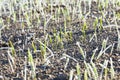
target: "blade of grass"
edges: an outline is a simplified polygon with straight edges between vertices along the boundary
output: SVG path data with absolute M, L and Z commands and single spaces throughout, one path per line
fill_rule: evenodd
M 86 65 L 88 66 L 90 70 L 94 80 L 97 80 L 97 77 L 92 66 L 89 64 Z
M 84 75 L 84 80 L 88 80 L 87 70 L 85 70 Z
M 81 80 L 81 76 L 80 67 L 79 63 L 77 63 L 76 68 L 78 79 L 79 80 Z
M 93 53 L 91 58 L 91 62 L 92 62 L 95 56 L 95 54 L 98 49 L 98 46 L 94 51 L 93 49 Z
M 25 59 L 24 66 L 25 64 L 24 68 L 25 66 L 24 73 L 24 80 L 27 80 L 27 57 L 25 55 Z
M 30 51 L 29 47 L 28 49 L 28 60 L 30 64 L 32 73 L 31 75 L 33 80 L 36 80 L 36 76 L 35 67 L 36 69 L 34 62 L 32 54 Z
M 12 42 L 10 40 L 9 42 L 12 52 L 12 56 L 15 56 L 16 54 L 16 52 Z
M 11 69 L 12 73 L 14 73 L 15 72 L 14 67 L 15 69 L 15 64 L 13 56 L 11 55 L 9 49 L 8 51 L 8 59 Z
M 97 67 L 94 65 L 96 64 L 91 61 L 91 64 L 93 68 L 94 74 L 95 72 L 96 79 L 98 79 L 98 74 Z
M 108 67 L 107 69 L 108 61 L 109 60 L 105 60 L 103 64 L 99 63 L 99 64 L 102 68 L 100 75 L 100 80 L 102 80 L 103 76 L 106 77 L 107 75 L 107 71 Z M 105 72 L 105 75 L 103 75 L 103 71 L 104 73 Z M 104 70 L 105 70 L 105 71 L 104 71 Z
M 79 42 L 76 42 L 76 44 L 79 48 L 79 50 L 83 58 L 85 59 L 85 54 L 82 48 L 83 47 L 81 47 Z
M 70 72 L 70 75 L 69 80 L 73 80 L 74 69 L 73 71 L 73 68 Z
M 88 62 L 87 64 L 85 60 L 84 62 L 85 66 L 87 70 L 88 75 L 91 79 L 92 76 L 90 72 L 90 70 L 88 66 Z
M 111 64 L 110 68 L 111 76 L 111 80 L 113 80 L 115 76 L 115 71 L 114 70 L 112 58 L 110 58 L 110 64 Z

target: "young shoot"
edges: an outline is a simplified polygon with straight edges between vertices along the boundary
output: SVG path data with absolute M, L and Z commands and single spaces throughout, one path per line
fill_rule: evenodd
M 36 47 L 33 41 L 32 42 L 32 46 L 34 50 L 34 54 L 37 50 Z
M 87 24 L 85 18 L 84 21 L 82 29 L 82 33 L 84 40 L 86 37 L 86 36 Z
M 9 49 L 8 51 L 8 59 L 11 69 L 12 73 L 14 73 L 15 69 L 14 71 L 15 67 L 15 61 L 13 56 L 11 55 Z
M 103 20 L 101 16 L 99 20 L 100 20 L 99 30 L 102 31 L 103 29 Z
M 80 53 L 84 59 L 86 58 L 85 54 L 82 48 L 83 47 L 81 47 L 79 42 L 76 42 L 76 44 L 79 48 Z
M 80 66 L 79 63 L 77 63 L 76 68 L 78 80 L 82 79 L 81 78 Z
M 108 66 L 108 60 L 105 60 L 103 64 L 99 63 L 99 64 L 102 68 L 102 69 L 100 73 L 100 80 L 102 80 L 103 75 L 106 79 L 108 71 L 107 64 Z M 104 71 L 105 74 L 103 74 Z
M 115 22 L 117 33 L 118 37 L 118 41 L 117 44 L 118 42 L 117 46 L 117 50 L 120 51 L 120 33 L 119 28 L 116 17 L 115 18 Z M 116 16 L 115 12 L 114 11 L 114 16 Z
M 74 69 L 73 71 L 73 68 L 70 72 L 70 75 L 69 80 L 73 80 Z
M 108 36 L 106 40 L 105 38 L 102 43 L 102 48 L 105 49 L 106 49 L 107 44 L 108 40 Z
M 97 78 L 99 77 L 97 76 L 94 68 L 95 67 L 93 67 L 89 64 L 87 65 L 91 73 L 94 80 L 99 80 Z
M 0 18 L 0 40 L 1 38 L 1 34 L 2 36 L 1 31 L 3 28 L 4 30 L 3 23 L 3 19 Z
M 87 71 L 89 77 L 91 77 L 92 76 L 90 70 L 88 66 L 88 63 L 84 60 L 85 67 Z
M 66 27 L 67 29 L 67 22 L 65 18 L 64 19 L 64 33 L 67 34 Z
M 109 0 L 106 0 L 105 3 L 105 8 L 107 9 L 109 5 Z
M 52 43 L 53 41 L 51 35 L 48 35 L 49 41 L 52 45 Z
M 70 41 L 74 40 L 73 39 L 73 35 L 72 31 L 68 31 L 67 34 L 69 42 Z
M 85 70 L 84 75 L 84 80 L 88 80 L 88 75 L 87 70 Z
M 115 71 L 114 70 L 112 58 L 110 58 L 110 66 L 111 64 L 110 68 L 111 78 L 111 80 L 114 79 L 115 75 Z
M 94 51 L 93 49 L 93 53 L 91 59 L 91 63 L 95 57 L 95 54 L 98 49 L 98 46 Z
M 30 27 L 31 24 L 29 15 L 26 13 L 25 16 L 26 21 L 28 26 Z
M 15 56 L 16 54 L 16 52 L 12 42 L 10 41 L 9 40 L 9 44 L 11 48 L 12 52 L 12 56 Z
M 98 18 L 96 18 L 93 24 L 95 34 L 96 34 L 98 22 Z
M 32 71 L 31 75 L 33 80 L 36 80 L 36 76 L 35 67 L 36 69 L 35 65 L 32 54 L 30 51 L 29 47 L 28 50 L 28 61 L 31 67 L 31 71 Z
M 43 62 L 47 61 L 46 60 L 46 46 L 43 46 L 40 41 L 40 46 L 41 54 Z M 46 44 L 47 43 L 43 44 L 46 45 Z
M 57 43 L 57 45 L 61 48 L 63 48 L 63 43 L 61 35 L 60 37 L 60 32 L 56 37 L 57 41 L 56 39 Z
M 98 74 L 97 67 L 94 65 L 96 64 L 91 61 L 91 64 L 93 68 L 94 74 L 95 72 L 96 79 L 98 79 Z

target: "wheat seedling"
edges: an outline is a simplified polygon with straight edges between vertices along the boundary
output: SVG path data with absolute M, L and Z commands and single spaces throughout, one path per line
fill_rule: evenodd
M 76 68 L 78 79 L 79 80 L 81 79 L 80 67 L 79 63 L 77 63 Z
M 9 42 L 12 52 L 12 56 L 15 56 L 16 54 L 16 52 L 12 42 L 10 40 Z
M 74 72 L 73 68 L 70 72 L 70 75 L 69 80 L 73 80 L 73 79 L 74 74 L 73 76 Z
M 103 76 L 103 71 L 105 73 L 104 76 L 106 79 L 108 72 L 107 73 L 108 69 L 107 67 L 108 63 L 108 60 L 105 60 L 103 64 L 99 63 L 99 64 L 102 68 L 100 75 L 100 80 L 102 80 Z
M 76 42 L 76 44 L 79 48 L 80 53 L 84 59 L 86 58 L 85 54 L 82 48 L 83 47 L 81 47 L 79 42 Z
M 14 71 L 15 67 L 15 64 L 14 57 L 11 55 L 9 49 L 8 51 L 8 61 L 10 65 L 12 73 L 14 73 L 15 69 Z
M 31 67 L 31 71 L 32 71 L 31 75 L 33 80 L 36 80 L 36 76 L 35 67 L 36 69 L 35 65 L 32 54 L 30 51 L 29 47 L 28 50 L 28 61 Z
M 114 70 L 112 58 L 110 58 L 110 65 L 111 63 L 110 70 L 111 76 L 111 80 L 113 80 L 115 76 L 115 71 Z
M 84 75 L 84 80 L 88 80 L 88 75 L 86 74 L 88 74 L 87 71 L 88 70 L 85 70 Z

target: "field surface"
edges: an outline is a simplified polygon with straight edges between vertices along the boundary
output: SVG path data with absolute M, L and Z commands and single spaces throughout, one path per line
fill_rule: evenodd
M 120 80 L 120 0 L 0 0 L 0 80 Z

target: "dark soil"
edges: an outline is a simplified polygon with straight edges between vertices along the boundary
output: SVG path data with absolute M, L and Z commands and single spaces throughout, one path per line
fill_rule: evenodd
M 120 78 L 120 51 L 117 50 L 118 38 L 118 34 L 116 29 L 114 26 L 110 28 L 106 28 L 104 27 L 101 31 L 98 29 L 96 30 L 97 34 L 97 43 L 94 38 L 91 42 L 89 41 L 95 32 L 95 31 L 92 25 L 93 25 L 93 21 L 96 19 L 91 16 L 93 15 L 98 17 L 101 16 L 101 12 L 100 14 L 97 7 L 96 8 L 97 3 L 93 2 L 91 11 L 92 10 L 90 14 L 87 18 L 87 22 L 88 28 L 85 33 L 86 34 L 86 38 L 83 38 L 82 33 L 81 27 L 83 24 L 82 20 L 78 19 L 78 18 L 72 21 L 68 21 L 67 31 L 69 31 L 71 27 L 72 29 L 72 40 L 69 39 L 69 37 L 63 39 L 63 47 L 61 47 L 58 45 L 56 45 L 54 38 L 54 31 L 53 29 L 55 28 L 57 33 L 60 33 L 60 28 L 65 29 L 62 27 L 58 27 L 62 25 L 63 25 L 64 21 L 59 21 L 61 22 L 56 23 L 53 21 L 50 22 L 47 27 L 46 33 L 44 34 L 41 22 L 40 27 L 28 28 L 26 26 L 23 32 L 22 30 L 19 26 L 20 23 L 15 22 L 11 22 L 11 26 L 2 30 L 2 36 L 0 40 L 0 49 L 1 47 L 0 54 L 0 75 L 3 76 L 3 80 L 24 80 L 25 59 L 26 56 L 27 58 L 27 51 L 29 47 L 31 51 L 36 65 L 36 76 L 37 80 L 68 80 L 69 78 L 69 76 L 70 70 L 75 69 L 76 71 L 76 66 L 77 62 L 70 58 L 67 66 L 65 69 L 66 62 L 68 58 L 62 58 L 65 57 L 63 54 L 66 54 L 73 58 L 77 60 L 80 65 L 81 69 L 81 72 L 82 76 L 85 69 L 84 60 L 79 51 L 79 49 L 77 45 L 76 46 L 76 42 L 80 42 L 80 45 L 86 53 L 86 62 L 88 62 L 89 64 L 92 54 L 93 54 L 93 50 L 97 48 L 98 46 L 98 49 L 95 56 L 97 56 L 102 46 L 102 42 L 103 40 L 108 38 L 107 46 L 115 44 L 114 45 L 113 51 L 111 54 L 111 48 L 108 49 L 99 59 L 95 59 L 93 60 L 97 67 L 99 73 L 101 72 L 101 68 L 99 65 L 100 62 L 102 65 L 105 60 L 109 60 L 112 58 L 115 72 L 115 76 L 114 80 L 119 80 Z M 53 51 L 54 55 L 54 58 L 53 56 L 49 58 L 50 63 L 48 64 L 43 63 L 42 59 L 42 55 L 38 52 L 34 52 L 31 44 L 33 40 L 38 50 L 40 45 L 38 41 L 38 39 L 44 42 L 47 34 L 51 36 L 54 41 L 55 42 L 50 43 L 48 39 L 48 47 Z M 13 44 L 15 48 L 16 53 L 13 58 L 15 63 L 14 63 L 13 67 L 14 71 L 12 72 L 9 60 L 8 51 L 8 50 L 10 46 L 9 42 L 10 40 Z M 30 75 L 31 67 L 28 62 L 27 65 L 27 80 L 32 80 Z M 104 26 L 108 25 L 108 24 L 105 20 L 103 23 Z M 112 19 L 113 17 L 108 14 L 106 17 L 108 16 Z M 105 9 L 109 11 L 107 11 L 105 12 L 111 11 L 110 7 L 109 9 Z M 109 61 L 108 66 L 109 69 L 110 67 L 110 61 Z M 50 54 L 50 53 L 51 52 L 47 51 L 49 57 Z M 75 70 L 74 74 L 74 78 L 75 78 L 76 72 Z M 118 24 L 120 24 L 120 21 L 118 21 Z M 119 12 L 118 9 L 117 12 Z M 12 54 L 11 51 L 10 54 Z M 108 79 L 109 80 L 109 76 Z

